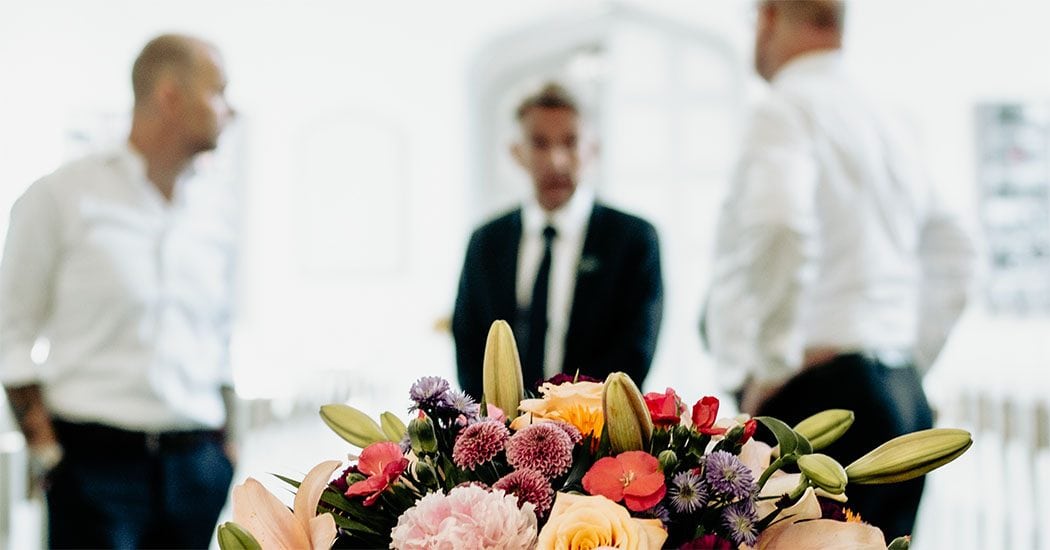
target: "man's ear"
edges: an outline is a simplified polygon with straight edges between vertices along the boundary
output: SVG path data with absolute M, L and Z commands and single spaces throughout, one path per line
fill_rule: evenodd
M 510 145 L 509 150 L 512 156 L 518 164 L 524 168 L 527 168 L 525 161 L 525 152 L 524 147 L 522 143 L 516 141 Z
M 590 140 L 585 147 L 585 152 L 586 156 L 590 159 L 596 159 L 600 156 L 601 150 L 601 144 L 596 140 Z
M 165 114 L 170 114 L 176 112 L 182 100 L 182 92 L 174 75 L 167 74 L 160 77 L 154 89 L 154 101 L 158 109 Z

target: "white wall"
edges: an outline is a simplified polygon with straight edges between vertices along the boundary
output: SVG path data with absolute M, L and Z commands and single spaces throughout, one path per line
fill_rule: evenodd
M 480 1 L 417 2 L 193 0 L 183 2 L 46 0 L 21 2 L 7 1 L 0 8 L 0 217 L 29 182 L 52 169 L 66 156 L 64 128 L 93 113 L 124 113 L 130 102 L 127 68 L 144 41 L 161 30 L 183 30 L 212 38 L 225 53 L 230 75 L 230 98 L 243 114 L 240 138 L 247 154 L 242 169 L 246 205 L 247 273 L 237 356 L 242 372 L 252 375 L 245 389 L 249 394 L 273 394 L 293 387 L 286 378 L 260 375 L 347 368 L 367 374 L 368 385 L 388 382 L 393 388 L 422 373 L 451 374 L 452 355 L 448 336 L 433 330 L 433 323 L 450 311 L 466 236 L 481 214 L 469 211 L 468 76 L 475 59 L 492 39 L 530 21 L 605 1 Z M 990 98 L 1050 98 L 1050 44 L 1042 26 L 1050 19 L 1050 5 L 1038 0 L 972 1 L 855 0 L 851 5 L 848 45 L 851 57 L 872 88 L 907 107 L 925 135 L 933 171 L 963 204 L 973 201 L 973 101 Z M 750 1 L 699 3 L 682 1 L 630 3 L 720 32 L 748 59 Z M 372 264 L 352 253 L 395 231 L 394 252 Z M 339 141 L 318 168 L 310 137 L 325 132 Z M 373 222 L 385 233 L 362 236 L 363 220 Z M 317 248 L 332 250 L 334 261 L 317 261 Z M 397 217 L 405 223 L 392 225 L 374 211 Z M 312 220 L 316 233 L 304 230 L 303 217 Z M 373 190 L 360 181 L 373 178 L 379 182 Z M 404 192 L 390 193 L 385 185 L 398 185 Z M 393 164 L 398 173 L 381 172 Z

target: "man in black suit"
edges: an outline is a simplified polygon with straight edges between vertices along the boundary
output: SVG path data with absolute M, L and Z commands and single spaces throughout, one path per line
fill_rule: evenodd
M 657 235 L 651 223 L 596 202 L 592 188 L 579 182 L 581 170 L 597 149 L 582 136 L 579 104 L 558 84 L 548 84 L 537 93 L 525 99 L 516 112 L 522 136 L 510 149 L 515 159 L 531 176 L 534 193 L 522 206 L 483 225 L 472 234 L 461 276 L 453 319 L 453 332 L 456 343 L 459 381 L 464 390 L 479 399 L 482 392 L 482 364 L 487 333 L 492 322 L 501 319 L 511 322 L 521 355 L 526 388 L 534 389 L 540 381 L 559 373 L 578 373 L 602 379 L 611 372 L 625 371 L 640 387 L 651 365 L 662 316 L 663 291 Z

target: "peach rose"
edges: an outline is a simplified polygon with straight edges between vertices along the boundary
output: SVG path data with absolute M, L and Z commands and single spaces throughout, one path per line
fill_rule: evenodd
M 558 493 L 548 521 L 539 534 L 538 550 L 557 549 L 595 548 L 604 546 L 635 550 L 660 549 L 668 535 L 659 520 L 632 518 L 624 507 L 602 496 L 588 496 L 565 493 Z
M 522 400 L 518 408 L 523 413 L 512 421 L 511 429 L 518 430 L 532 422 L 546 420 L 557 420 L 566 422 L 576 427 L 584 437 L 589 435 L 600 436 L 603 425 L 602 398 L 603 383 L 588 382 L 556 384 L 545 383 L 539 388 L 542 398 Z

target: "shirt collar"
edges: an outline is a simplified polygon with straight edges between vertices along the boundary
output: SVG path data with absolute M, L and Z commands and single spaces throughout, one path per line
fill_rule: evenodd
M 146 161 L 142 154 L 129 142 L 125 142 L 113 150 L 113 158 L 127 174 L 129 178 L 135 181 L 148 182 Z
M 595 200 L 595 192 L 590 186 L 581 183 L 577 187 L 569 201 L 560 208 L 552 212 L 545 211 L 539 204 L 532 194 L 523 203 L 523 229 L 526 234 L 540 234 L 547 225 L 553 226 L 557 231 L 559 235 L 575 235 L 583 232 L 589 220 Z
M 141 152 L 129 141 L 126 141 L 114 149 L 112 154 L 114 161 L 120 165 L 130 180 L 147 188 L 147 192 L 162 203 L 171 206 L 180 205 L 184 199 L 184 190 L 189 180 L 196 174 L 196 166 L 192 162 L 176 181 L 171 202 L 164 199 L 154 183 L 149 180 L 147 172 L 147 161 Z
M 785 64 L 776 74 L 771 81 L 773 85 L 787 79 L 810 74 L 827 72 L 841 68 L 843 61 L 842 51 L 838 49 L 827 49 L 809 52 L 796 56 Z

